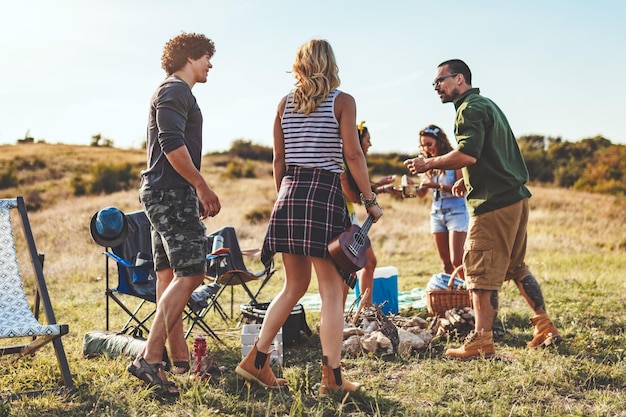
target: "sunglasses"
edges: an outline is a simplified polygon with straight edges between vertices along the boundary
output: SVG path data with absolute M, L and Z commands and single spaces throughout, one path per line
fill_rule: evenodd
M 460 73 L 451 73 L 453 74 L 444 75 L 437 78 L 432 84 L 435 87 L 439 86 L 443 80 L 444 80 L 448 78 L 453 77 L 459 74 Z

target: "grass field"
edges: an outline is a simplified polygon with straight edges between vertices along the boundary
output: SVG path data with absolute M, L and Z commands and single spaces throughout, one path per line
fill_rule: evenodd
M 367 389 L 343 401 L 339 398 L 320 399 L 314 385 L 320 381 L 320 351 L 316 328 L 318 313 L 307 312 L 307 319 L 315 335 L 285 352 L 285 367 L 279 371 L 288 380 L 290 391 L 274 392 L 246 384 L 232 372 L 240 358 L 240 329 L 226 325 L 212 312 L 208 319 L 227 344 L 226 348 L 209 341 L 209 349 L 228 372 L 207 382 L 193 382 L 181 377 L 176 380 L 184 393 L 180 401 L 161 401 L 125 371 L 128 359 L 83 359 L 82 342 L 86 332 L 105 328 L 104 264 L 103 248 L 93 242 L 89 233 L 89 219 L 99 209 L 113 204 L 126 212 L 140 210 L 135 189 L 108 195 L 73 197 L 68 185 L 72 173 L 102 159 L 140 163 L 144 152 L 79 147 L 62 152 L 54 147 L 2 147 L 0 158 L 40 158 L 55 166 L 56 178 L 40 171 L 37 181 L 24 181 L 17 188 L 0 191 L 0 198 L 37 195 L 43 207 L 29 214 L 39 250 L 47 255 L 44 269 L 58 322 L 71 325 L 64 342 L 77 391 L 67 396 L 50 395 L 0 404 L 0 416 L 451 416 L 626 416 L 626 309 L 623 295 L 626 289 L 626 202 L 624 198 L 531 186 L 532 193 L 527 261 L 542 286 L 549 312 L 565 339 L 557 348 L 530 351 L 525 345 L 533 336 L 528 320 L 532 314 L 513 285 L 505 285 L 501 293 L 499 321 L 507 333 L 495 343 L 500 359 L 459 362 L 443 359 L 443 350 L 459 341 L 437 340 L 418 356 L 385 358 L 365 357 L 344 360 L 344 371 L 350 379 L 363 382 Z M 432 274 L 440 269 L 428 225 L 429 200 L 395 200 L 384 194 L 379 198 L 385 215 L 369 232 L 380 266 L 393 265 L 398 269 L 400 291 L 424 286 Z M 222 213 L 206 222 L 209 232 L 229 224 L 236 228 L 242 248 L 260 247 L 266 223 L 250 223 L 245 217 L 252 212 L 270 208 L 275 194 L 268 164 L 258 165 L 259 178 L 235 179 L 224 177 L 223 163 L 205 157 L 203 172 L 222 200 Z M 56 384 L 59 377 L 51 346 L 44 348 L 33 357 L 14 362 L 6 357 L 0 358 L 0 394 Z M 278 271 L 262 294 L 265 302 L 282 286 L 283 273 L 277 256 Z M 124 316 L 114 308 L 113 327 L 122 325 Z M 242 291 L 235 290 L 235 306 L 247 301 Z M 424 311 L 403 311 L 405 315 L 427 316 Z M 248 265 L 252 269 L 261 268 L 257 261 Z

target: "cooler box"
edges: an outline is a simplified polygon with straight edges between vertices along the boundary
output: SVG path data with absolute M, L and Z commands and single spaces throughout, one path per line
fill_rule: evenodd
M 374 273 L 372 303 L 379 305 L 386 301 L 387 302 L 381 309 L 384 314 L 396 314 L 399 312 L 398 289 L 398 269 L 392 266 L 376 268 Z M 355 294 L 358 299 L 360 294 L 359 281 L 358 279 L 355 288 Z

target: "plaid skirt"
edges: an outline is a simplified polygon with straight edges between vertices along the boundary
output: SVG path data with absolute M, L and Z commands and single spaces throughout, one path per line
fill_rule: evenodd
M 271 262 L 275 253 L 286 253 L 325 258 L 329 258 L 328 243 L 340 234 L 350 226 L 350 221 L 347 211 L 339 175 L 322 169 L 317 169 L 295 166 L 288 166 L 286 173 L 282 180 L 279 192 L 271 215 L 262 250 L 261 260 L 267 267 L 271 266 Z

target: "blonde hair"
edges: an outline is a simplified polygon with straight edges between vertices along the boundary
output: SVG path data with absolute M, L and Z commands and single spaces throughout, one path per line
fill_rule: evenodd
M 320 39 L 314 39 L 302 45 L 298 50 L 292 69 L 296 80 L 296 87 L 293 98 L 295 106 L 294 111 L 303 113 L 307 115 L 314 111 L 329 93 L 339 87 L 340 81 L 338 74 L 338 69 L 333 51 L 328 41 Z

